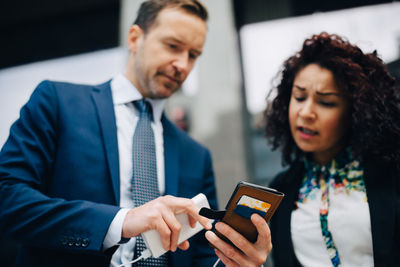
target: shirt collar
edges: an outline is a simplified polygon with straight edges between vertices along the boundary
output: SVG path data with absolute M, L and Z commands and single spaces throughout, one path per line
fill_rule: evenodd
M 113 100 L 113 105 L 124 105 L 143 98 L 141 94 L 133 84 L 122 74 L 119 74 L 113 78 L 111 82 L 111 88 Z M 160 121 L 165 105 L 166 99 L 145 99 L 152 105 L 153 115 L 154 121 Z

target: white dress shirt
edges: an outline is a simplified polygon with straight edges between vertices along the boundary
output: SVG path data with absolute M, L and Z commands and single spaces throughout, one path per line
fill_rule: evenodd
M 139 114 L 132 102 L 143 98 L 140 93 L 124 75 L 120 74 L 112 79 L 111 86 L 116 121 L 119 158 L 120 182 L 120 207 L 123 207 L 117 214 L 111 224 L 103 244 L 104 250 L 117 244 L 121 239 L 122 224 L 129 209 L 135 207 L 130 190 L 133 169 L 132 162 L 132 147 L 133 137 Z M 161 122 L 161 117 L 165 104 L 165 100 L 160 100 L 146 99 L 151 104 L 153 111 L 153 121 L 151 125 L 154 133 L 156 150 L 158 184 L 161 196 L 165 190 L 164 156 L 163 133 L 163 128 Z M 110 266 L 116 266 L 131 261 L 134 255 L 134 249 L 136 238 L 132 238 L 126 243 L 121 245 L 113 255 Z

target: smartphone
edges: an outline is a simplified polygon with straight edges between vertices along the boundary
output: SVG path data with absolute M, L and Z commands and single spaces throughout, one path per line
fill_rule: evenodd
M 237 185 L 230 199 L 227 204 L 225 214 L 221 220 L 223 222 L 227 224 L 241 234 L 252 243 L 256 242 L 258 234 L 257 230 L 251 221 L 250 218 L 253 213 L 257 213 L 267 221 L 265 222 L 269 222 L 284 196 L 284 194 L 274 189 L 254 184 L 248 182 L 240 181 Z M 228 239 L 217 231 L 216 234 L 225 241 L 233 245 Z

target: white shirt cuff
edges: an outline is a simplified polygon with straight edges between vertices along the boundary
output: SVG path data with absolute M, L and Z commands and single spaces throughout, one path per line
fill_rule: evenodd
M 122 235 L 122 229 L 123 223 L 127 214 L 130 209 L 128 208 L 122 208 L 124 209 L 120 209 L 109 226 L 108 231 L 103 242 L 103 250 L 107 250 L 109 248 L 118 244 L 121 239 Z

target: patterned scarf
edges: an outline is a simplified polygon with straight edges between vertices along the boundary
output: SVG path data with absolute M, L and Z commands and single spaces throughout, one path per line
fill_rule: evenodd
M 349 148 L 347 148 L 337 155 L 334 159 L 323 166 L 319 166 L 308 159 L 304 158 L 305 166 L 305 175 L 300 189 L 298 202 L 304 203 L 309 199 L 315 199 L 317 190 L 313 190 L 318 188 L 321 192 L 320 221 L 321 231 L 329 256 L 333 266 L 341 266 L 340 257 L 331 233 L 329 229 L 328 217 L 329 211 L 329 190 L 333 190 L 334 194 L 341 193 L 345 193 L 349 195 L 351 191 L 366 192 L 363 176 L 363 168 L 359 161 L 353 159 Z M 364 201 L 367 201 L 366 196 Z

